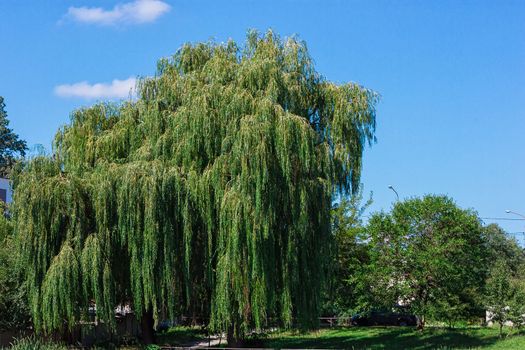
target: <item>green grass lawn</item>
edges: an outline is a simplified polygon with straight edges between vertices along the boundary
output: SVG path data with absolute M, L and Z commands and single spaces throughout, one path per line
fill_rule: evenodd
M 525 331 L 520 333 L 506 328 L 505 333 L 511 335 L 500 340 L 497 328 L 483 328 L 475 327 L 451 329 L 430 327 L 421 332 L 411 327 L 352 327 L 350 328 L 332 328 L 306 333 L 302 333 L 287 331 L 278 331 L 247 340 L 246 347 L 280 349 L 337 349 L 374 350 L 379 349 L 398 350 L 411 349 L 416 350 L 445 349 L 499 349 L 504 350 L 525 349 Z M 199 328 L 175 327 L 164 333 L 157 335 L 158 345 L 183 346 L 195 341 L 206 339 L 206 332 Z M 222 347 L 226 346 L 223 340 Z
M 516 332 L 505 338 L 500 339 L 496 328 L 460 328 L 452 330 L 441 328 L 427 328 L 423 333 L 409 327 L 354 327 L 350 328 L 332 328 L 306 333 L 298 333 L 279 331 L 248 340 L 245 347 L 279 349 L 337 349 L 374 350 L 379 349 L 398 350 L 465 349 L 489 349 L 512 350 L 525 349 L 525 331 L 520 334 Z M 200 328 L 176 327 L 157 335 L 157 339 L 160 346 L 185 346 L 193 342 L 206 339 L 206 332 Z M 66 350 L 66 346 L 44 344 L 35 337 L 29 340 L 21 341 L 15 346 L 14 350 L 39 349 Z M 120 349 L 137 350 L 142 349 L 136 345 Z M 222 342 L 222 347 L 227 346 Z
M 277 349 L 295 349 L 304 348 L 331 349 L 393 349 L 415 349 L 419 350 L 442 349 L 525 349 L 525 333 L 521 334 L 514 333 L 506 338 L 500 339 L 497 328 L 464 328 L 458 329 L 428 328 L 422 332 L 408 327 L 355 327 L 351 328 L 341 328 L 323 329 L 319 331 L 304 334 L 288 332 L 276 332 L 258 340 L 252 340 L 250 345 Z

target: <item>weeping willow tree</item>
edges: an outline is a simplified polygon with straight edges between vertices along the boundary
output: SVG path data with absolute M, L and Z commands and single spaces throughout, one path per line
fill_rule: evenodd
M 73 112 L 70 124 L 57 131 L 52 157 L 39 157 L 28 162 L 15 178 L 14 214 L 35 328 L 47 332 L 76 324 L 94 304 L 98 318 L 112 324 L 115 305 L 130 304 L 141 318 L 157 320 L 183 314 L 206 318 L 212 330 L 229 332 L 230 340 L 241 338 L 249 329 L 261 329 L 270 322 L 286 326 L 315 327 L 319 311 L 325 258 L 330 235 L 330 209 L 334 195 L 351 195 L 359 183 L 363 148 L 374 140 L 376 93 L 353 83 L 338 85 L 328 81 L 316 72 L 305 44 L 294 38 L 283 40 L 270 31 L 263 35 L 251 31 L 243 48 L 231 41 L 225 44 L 203 43 L 183 46 L 172 58 L 159 60 L 156 76 L 139 80 L 137 100 L 116 105 L 99 104 Z

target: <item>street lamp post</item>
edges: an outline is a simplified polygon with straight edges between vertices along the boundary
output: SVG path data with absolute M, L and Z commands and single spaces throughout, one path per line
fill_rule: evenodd
M 388 188 L 392 190 L 395 194 L 396 196 L 398 202 L 399 200 L 399 196 L 397 192 L 393 186 L 391 185 L 389 185 Z
M 507 210 L 504 211 L 509 214 L 509 213 L 512 214 L 519 216 L 525 219 L 525 215 L 512 211 L 507 209 Z

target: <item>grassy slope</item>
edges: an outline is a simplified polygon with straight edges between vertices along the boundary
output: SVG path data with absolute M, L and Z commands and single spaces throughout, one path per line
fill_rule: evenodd
M 422 333 L 411 328 L 393 327 L 359 327 L 348 329 L 327 329 L 306 334 L 295 334 L 288 332 L 282 332 L 273 334 L 256 345 L 273 348 L 306 348 L 329 349 L 412 349 L 417 350 L 444 349 L 470 349 L 474 348 L 493 349 L 525 349 L 525 336 L 516 335 L 503 339 L 499 339 L 497 330 L 489 328 L 474 328 L 451 330 L 429 328 Z

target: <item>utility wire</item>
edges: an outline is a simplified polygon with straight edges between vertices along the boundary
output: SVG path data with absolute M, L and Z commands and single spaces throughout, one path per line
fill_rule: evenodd
M 491 220 L 512 221 L 525 221 L 525 218 L 512 218 L 494 217 L 479 217 L 480 219 L 485 220 Z M 361 215 L 361 217 L 369 218 L 372 215 Z
M 525 218 L 510 218 L 492 217 L 480 217 L 480 219 L 487 220 L 494 220 L 511 221 L 525 221 Z

